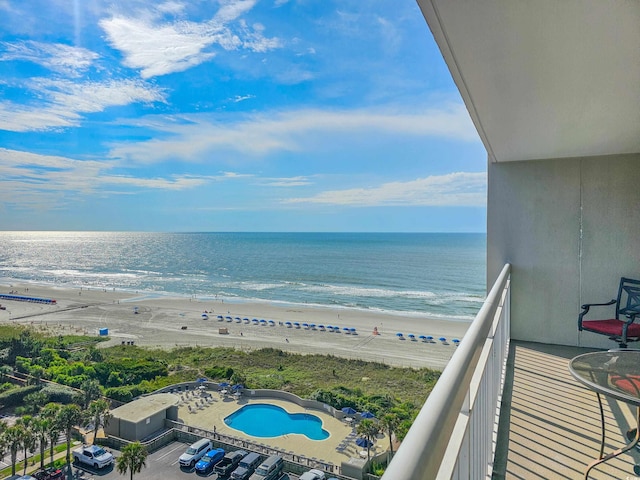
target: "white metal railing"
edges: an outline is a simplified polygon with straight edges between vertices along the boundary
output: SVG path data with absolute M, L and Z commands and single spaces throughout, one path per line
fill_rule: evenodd
M 510 335 L 510 265 L 506 264 L 490 291 L 483 305 L 436 384 L 382 478 L 386 480 L 482 479 L 491 477 L 495 448 L 495 441 Z

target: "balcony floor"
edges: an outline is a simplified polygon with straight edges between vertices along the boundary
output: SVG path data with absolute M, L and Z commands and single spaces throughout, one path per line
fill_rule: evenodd
M 524 342 L 512 342 L 501 415 L 493 479 L 582 479 L 586 465 L 598 456 L 600 445 L 600 416 L 596 394 L 580 384 L 569 374 L 568 363 L 574 356 L 594 350 Z M 605 455 L 627 443 L 625 433 L 636 424 L 634 406 L 603 397 L 603 404 L 606 421 L 606 434 Z M 640 462 L 640 452 L 636 449 L 591 470 L 589 479 L 635 479 L 633 465 Z

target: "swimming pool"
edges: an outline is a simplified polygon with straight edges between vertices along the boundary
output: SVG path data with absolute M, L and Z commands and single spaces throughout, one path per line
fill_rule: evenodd
M 322 428 L 322 421 L 317 416 L 305 413 L 290 414 L 278 406 L 266 404 L 253 404 L 244 406 L 224 419 L 225 424 L 230 427 L 243 432 L 248 435 L 259 437 L 269 438 L 292 434 L 302 434 L 313 440 L 324 440 L 331 435 Z

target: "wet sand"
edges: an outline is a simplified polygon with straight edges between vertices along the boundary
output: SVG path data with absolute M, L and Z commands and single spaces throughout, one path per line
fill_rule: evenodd
M 238 348 L 246 351 L 268 347 L 304 354 L 319 353 L 409 367 L 428 367 L 442 370 L 455 350 L 453 339 L 461 339 L 469 326 L 468 322 L 416 318 L 345 309 L 280 306 L 269 303 L 231 303 L 227 300 L 174 297 L 151 297 L 128 292 L 90 288 L 62 288 L 24 284 L 0 285 L 0 293 L 7 294 L 12 291 L 19 295 L 56 299 L 56 305 L 41 304 L 0 299 L 0 304 L 7 310 L 0 310 L 0 323 L 24 324 L 51 334 L 80 334 L 97 336 L 100 329 L 107 328 L 110 340 L 101 345 L 119 345 L 130 342 L 142 346 L 168 348 L 179 346 L 224 346 Z M 310 324 L 340 326 L 340 333 L 285 326 L 286 321 Z M 273 320 L 275 325 L 237 323 L 236 317 L 241 318 Z M 434 336 L 434 342 L 425 342 L 419 339 L 419 335 Z M 357 334 L 348 334 L 343 331 L 344 327 L 356 328 Z M 231 316 L 232 322 L 217 319 L 218 315 Z M 416 340 L 409 340 L 408 334 L 415 334 Z M 403 333 L 404 340 L 399 339 L 396 333 Z M 209 319 L 204 319 L 202 315 L 206 310 Z M 440 336 L 446 338 L 446 342 L 439 341 Z M 379 334 L 373 335 L 375 327 Z

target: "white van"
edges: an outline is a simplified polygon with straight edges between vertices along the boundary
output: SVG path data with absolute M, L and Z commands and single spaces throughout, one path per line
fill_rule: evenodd
M 277 455 L 272 455 L 265 460 L 255 471 L 253 475 L 250 478 L 250 480 L 273 480 L 278 478 L 283 468 L 283 458 Z
M 188 467 L 192 467 L 209 451 L 213 448 L 212 442 L 208 439 L 201 439 L 190 446 L 186 451 L 186 452 L 179 457 L 179 462 L 180 466 Z

